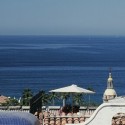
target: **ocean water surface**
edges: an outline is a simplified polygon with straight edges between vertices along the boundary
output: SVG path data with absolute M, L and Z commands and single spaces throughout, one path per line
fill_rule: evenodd
M 58 88 L 73 84 L 76 84 L 81 87 L 85 88 L 92 87 L 96 92 L 96 94 L 92 95 L 91 94 L 91 98 L 96 101 L 102 103 L 102 97 L 107 85 L 107 80 L 109 73 L 109 69 L 112 68 L 112 75 L 114 82 L 114 87 L 118 95 L 125 95 L 125 37 L 109 37 L 93 36 L 95 37 L 87 36 L 0 36 L 0 94 L 2 95 L 14 97 L 14 96 L 18 98 L 22 95 L 23 88 L 29 88 L 35 93 L 41 90 L 49 91 L 49 90 Z

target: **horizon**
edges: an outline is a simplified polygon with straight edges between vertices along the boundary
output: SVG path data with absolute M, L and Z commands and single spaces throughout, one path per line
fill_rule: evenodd
M 119 38 L 123 37 L 124 39 L 125 35 L 32 35 L 34 34 L 30 35 L 26 35 L 28 34 L 22 35 L 24 34 L 16 35 L 18 34 L 14 35 L 16 34 L 10 35 L 6 34 L 6 35 L 0 35 L 0 37 L 5 36 L 5 37 L 8 36 L 7 37 L 11 36 L 9 37 L 14 36 L 18 36 L 16 37 L 20 36 L 18 37 L 24 36 L 29 37 L 27 36 L 31 37 L 29 36 L 39 37 L 43 37 L 41 36 L 46 37 L 92 37 L 90 38 L 98 37 L 96 38 L 100 37 L 98 38 L 103 37 L 112 37 L 110 38 L 114 37 L 112 38 L 116 37 L 114 38 Z

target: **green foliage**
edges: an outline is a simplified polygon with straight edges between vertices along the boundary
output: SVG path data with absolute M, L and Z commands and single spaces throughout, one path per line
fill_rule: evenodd
M 44 91 L 41 91 L 41 97 L 42 105 L 47 105 L 49 102 L 49 94 Z
M 15 106 L 19 105 L 18 100 L 14 98 L 10 98 L 9 101 L 9 106 Z
M 2 104 L 2 106 L 15 106 L 19 105 L 19 103 L 17 99 L 13 98 L 8 98 L 10 99 L 6 101 L 8 102 Z
M 70 93 L 61 93 L 61 94 L 60 98 L 63 99 L 68 99 L 70 97 Z
M 28 106 L 30 105 L 30 100 L 33 96 L 33 94 L 31 90 L 27 88 L 28 89 L 24 89 L 22 93 L 21 104 L 21 105 Z
M 52 102 L 53 107 L 55 104 L 55 100 L 57 100 L 58 99 L 59 101 L 59 95 L 57 93 L 51 92 L 53 93 L 49 93 L 49 97 L 50 103 Z
M 84 103 L 83 96 L 81 93 L 77 93 L 73 94 L 73 104 L 78 105 L 82 105 Z
M 63 99 L 63 106 L 67 105 L 66 104 L 66 100 L 70 97 L 70 93 L 61 93 L 61 94 L 60 98 Z

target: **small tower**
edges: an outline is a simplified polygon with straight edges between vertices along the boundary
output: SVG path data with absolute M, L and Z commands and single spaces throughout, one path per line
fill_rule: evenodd
M 107 88 L 104 93 L 103 96 L 103 102 L 108 102 L 108 100 L 113 99 L 117 96 L 116 92 L 113 87 L 113 81 L 111 73 L 109 73 L 109 77 L 107 81 Z

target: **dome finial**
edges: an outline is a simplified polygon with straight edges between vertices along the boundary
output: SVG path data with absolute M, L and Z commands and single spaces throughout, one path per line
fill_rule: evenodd
M 112 77 L 111 74 L 112 68 L 110 66 L 109 71 L 109 78 L 113 78 Z M 112 79 L 110 79 L 110 80 L 111 80 Z

